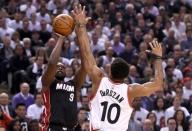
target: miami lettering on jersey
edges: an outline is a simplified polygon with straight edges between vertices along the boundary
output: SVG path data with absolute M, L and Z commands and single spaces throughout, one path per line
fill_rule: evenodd
M 69 85 L 60 83 L 57 83 L 56 88 L 56 90 L 65 90 L 69 92 L 74 92 L 74 86 Z
M 100 90 L 101 97 L 102 95 L 103 97 L 106 96 L 110 96 L 115 99 L 120 103 L 124 100 L 124 97 L 121 97 L 120 94 L 119 94 L 112 90 L 107 89 L 105 90 Z

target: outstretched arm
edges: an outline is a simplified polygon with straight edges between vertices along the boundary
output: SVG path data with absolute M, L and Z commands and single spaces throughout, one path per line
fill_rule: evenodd
M 83 67 L 84 65 L 85 70 L 87 73 L 91 78 L 93 82 L 93 92 L 95 92 L 97 88 L 97 85 L 100 81 L 103 75 L 101 70 L 98 68 L 94 57 L 91 51 L 89 43 L 90 43 L 87 32 L 86 27 L 87 21 L 88 23 L 89 18 L 86 17 L 85 12 L 85 7 L 82 9 L 81 5 L 79 5 L 73 8 L 75 9 L 72 12 L 75 22 L 76 23 L 75 30 L 78 40 L 81 53 L 82 61 Z
M 143 84 L 134 84 L 130 85 L 130 89 L 128 93 L 130 94 L 128 94 L 130 97 L 132 101 L 135 97 L 148 96 L 155 92 L 155 91 L 162 90 L 163 84 L 163 75 L 162 58 L 161 60 L 162 54 L 162 49 L 161 44 L 154 40 L 151 44 L 150 42 L 150 46 L 152 50 L 152 54 L 154 54 L 155 58 L 154 56 L 155 62 L 154 61 L 155 67 L 155 77 L 153 81 L 152 82 L 148 82 Z
M 43 91 L 49 88 L 49 87 L 55 76 L 56 71 L 57 67 L 57 64 L 59 60 L 60 54 L 61 52 L 64 39 L 64 38 L 65 37 L 60 35 L 58 39 L 57 43 L 52 52 L 49 59 L 47 67 L 44 72 L 42 76 L 42 80 L 41 78 L 42 84 L 42 88 L 43 86 L 42 91 Z

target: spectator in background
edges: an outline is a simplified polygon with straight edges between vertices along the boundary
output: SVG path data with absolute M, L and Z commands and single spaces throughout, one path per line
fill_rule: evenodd
M 11 28 L 7 26 L 6 19 L 1 13 L 0 16 L 0 38 L 1 38 L 7 35 L 11 37 L 12 37 L 13 32 L 14 34 L 14 29 Z
M 178 109 L 175 113 L 174 115 L 175 121 L 176 119 L 177 127 L 178 131 L 187 131 L 188 129 L 188 123 L 186 121 L 189 119 L 186 119 L 185 114 L 183 110 Z
M 30 88 L 28 83 L 22 83 L 20 86 L 20 92 L 14 95 L 12 99 L 12 105 L 15 110 L 17 104 L 20 103 L 24 103 L 26 107 L 26 108 L 32 104 L 34 103 L 34 97 L 33 95 L 29 93 Z
M 157 97 L 154 102 L 154 110 L 151 112 L 154 112 L 157 118 L 156 123 L 159 127 L 160 125 L 160 119 L 163 117 L 165 117 L 165 108 L 166 110 L 165 106 L 165 102 L 163 97 Z
M 187 77 L 183 79 L 183 84 L 184 84 L 182 88 L 183 90 L 183 98 L 187 100 L 189 100 L 189 99 L 192 95 L 192 87 L 191 89 L 192 85 L 192 78 L 188 77 Z
M 15 112 L 16 114 L 15 119 L 18 119 L 20 122 L 20 126 L 21 124 L 22 129 L 27 130 L 28 130 L 28 124 L 30 120 L 30 119 L 26 117 L 26 108 L 25 104 L 21 103 L 19 103 L 16 105 Z
M 41 115 L 44 109 L 44 104 L 43 106 L 44 102 L 43 104 L 43 99 L 41 95 L 41 93 L 37 93 L 35 96 L 35 103 L 31 105 L 27 108 L 27 117 L 33 120 L 36 119 L 36 120 L 40 120 Z
M 12 58 L 11 56 L 10 63 L 12 73 L 14 73 L 19 70 L 26 70 L 27 68 L 30 64 L 28 57 L 26 56 L 24 47 L 20 44 L 18 44 L 17 46 L 16 44 L 14 56 Z
M 128 126 L 128 130 L 126 131 L 141 131 L 142 129 L 141 124 L 134 120 L 135 112 L 135 110 L 132 111 L 134 112 L 132 112 Z
M 165 118 L 167 119 L 165 119 L 167 122 L 168 118 L 169 118 L 174 116 L 175 112 L 179 109 L 182 109 L 180 110 L 184 111 L 186 117 L 189 117 L 190 115 L 187 109 L 186 108 L 181 106 L 181 101 L 179 97 L 177 96 L 175 96 L 173 100 L 173 103 L 172 104 L 174 105 L 166 109 L 165 114 Z
M 175 118 L 171 117 L 169 118 L 168 118 L 167 122 L 167 126 L 163 128 L 162 127 L 160 131 L 176 131 L 177 127 L 177 124 Z
M 9 95 L 6 93 L 4 92 L 0 94 L 0 106 L 4 113 L 5 113 L 9 116 L 13 117 L 14 111 L 11 105 L 10 104 Z
M 132 107 L 135 109 L 135 113 L 134 120 L 140 123 L 140 124 L 143 123 L 147 116 L 148 112 L 147 110 L 141 107 L 141 98 L 137 97 L 139 98 L 135 98 L 132 103 Z
M 9 124 L 12 120 L 12 118 L 3 111 L 1 107 L 0 108 L 0 127 L 4 128 L 2 129 L 7 129 L 7 128 Z M 1 129 L 0 128 L 0 130 L 1 130 Z
M 115 33 L 113 37 L 113 40 L 111 41 L 111 45 L 115 53 L 116 53 L 119 57 L 120 53 L 122 53 L 125 47 L 124 43 L 123 43 L 120 41 L 121 39 L 120 33 Z
M 22 131 L 22 127 L 20 122 L 19 119 L 15 119 L 11 121 L 8 128 L 8 131 Z
M 31 43 L 31 39 L 29 38 L 24 38 L 23 40 L 23 44 L 25 51 L 26 56 L 29 58 L 35 56 L 35 51 L 32 46 Z
M 150 119 L 145 119 L 143 123 L 142 131 L 155 131 L 153 127 L 153 125 Z
M 14 53 L 12 48 L 11 47 L 11 42 L 9 36 L 5 36 L 2 38 L 3 46 L 0 50 L 0 83 L 3 82 L 8 82 L 8 74 L 10 67 L 10 62 L 9 62 L 12 57 L 13 57 Z
M 155 113 L 151 112 L 149 112 L 146 118 L 147 119 L 151 120 L 153 126 L 153 130 L 156 131 L 160 131 L 160 128 L 157 124 L 156 126 L 157 121 L 157 117 Z
M 29 125 L 28 130 L 29 131 L 39 131 L 39 124 L 38 120 L 32 120 L 30 121 L 28 127 Z

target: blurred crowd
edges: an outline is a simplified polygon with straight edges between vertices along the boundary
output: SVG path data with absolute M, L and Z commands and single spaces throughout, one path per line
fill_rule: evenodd
M 41 76 L 49 58 L 49 56 L 57 41 L 57 37 L 52 30 L 52 21 L 55 16 L 62 13 L 69 14 L 74 5 L 80 3 L 86 6 L 87 15 L 92 18 L 87 25 L 87 29 L 90 40 L 90 45 L 98 65 L 103 71 L 106 76 L 108 76 L 111 63 L 115 57 L 121 57 L 130 64 L 129 76 L 125 80 L 126 84 L 137 83 L 144 83 L 153 80 L 154 72 L 152 61 L 145 51 L 149 49 L 148 43 L 154 39 L 158 39 L 163 45 L 164 84 L 161 91 L 155 92 L 150 97 L 135 98 L 131 104 L 134 109 L 129 124 L 128 131 L 192 131 L 192 0 L 79 0 L 1 0 L 0 5 L 0 103 L 1 108 L 0 113 L 0 127 L 1 131 L 7 130 L 10 131 L 38 131 L 38 123 L 44 108 L 41 93 Z M 74 32 L 66 38 L 63 46 L 60 61 L 67 65 L 65 81 L 72 79 L 74 74 L 81 63 L 78 42 Z M 82 131 L 89 131 L 89 113 L 88 102 L 91 91 L 91 79 L 87 76 L 85 83 L 78 95 L 78 117 L 79 125 Z

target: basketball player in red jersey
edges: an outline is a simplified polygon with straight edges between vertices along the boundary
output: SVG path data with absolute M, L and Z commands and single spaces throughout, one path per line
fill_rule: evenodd
M 64 40 L 64 36 L 59 36 L 57 43 L 50 56 L 47 67 L 45 70 L 44 74 L 42 76 L 42 94 L 45 106 L 40 124 L 40 131 L 74 131 L 76 127 L 77 123 L 77 101 L 76 96 L 77 98 L 77 93 L 80 89 L 84 82 L 86 74 L 82 64 L 80 69 L 78 70 L 73 79 L 66 82 L 64 81 L 65 75 L 65 66 L 64 64 L 59 62 L 59 59 L 61 52 Z
M 129 120 L 132 112 L 132 107 L 131 109 L 130 103 L 135 97 L 148 96 L 156 91 L 161 89 L 163 85 L 163 80 L 162 55 L 162 48 L 160 43 L 155 40 L 149 44 L 152 50 L 151 52 L 150 52 L 154 59 L 155 75 L 153 82 L 149 82 L 142 84 L 136 84 L 138 83 L 128 85 L 124 83 L 124 79 L 128 76 L 129 67 L 127 63 L 123 60 L 121 58 L 117 58 L 113 61 L 111 65 L 110 76 L 108 77 L 104 77 L 103 73 L 97 66 L 96 62 L 92 53 L 90 49 L 89 40 L 86 29 L 86 25 L 89 19 L 85 14 L 85 7 L 82 8 L 81 5 L 75 7 L 73 11 L 72 10 L 73 17 L 76 23 L 76 32 L 79 43 L 80 49 L 83 50 L 82 54 L 82 61 L 86 66 L 85 70 L 92 79 L 92 94 L 93 96 L 90 102 L 90 122 L 93 130 L 106 131 L 126 131 Z

